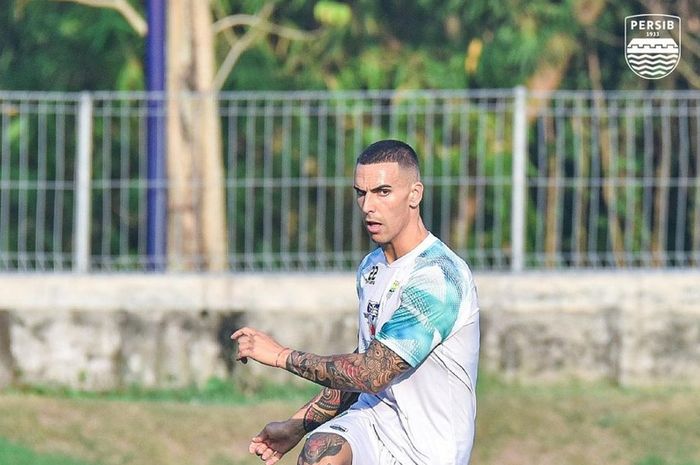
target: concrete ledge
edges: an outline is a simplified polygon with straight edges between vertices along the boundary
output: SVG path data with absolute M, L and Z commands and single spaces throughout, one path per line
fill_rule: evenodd
M 236 328 L 248 324 L 270 332 L 290 347 L 326 354 L 351 351 L 356 345 L 356 297 L 353 273 L 311 274 L 145 275 L 123 274 L 107 275 L 0 275 L 0 385 L 15 383 L 66 385 L 88 389 L 107 389 L 132 384 L 166 387 L 201 383 L 212 376 L 270 377 L 287 381 L 292 375 L 251 364 L 244 366 L 232 363 L 232 345 L 227 337 Z M 643 272 L 485 273 L 476 275 L 482 313 L 482 367 L 524 381 L 554 381 L 568 378 L 601 379 L 628 385 L 679 383 L 700 385 L 700 269 L 668 272 Z

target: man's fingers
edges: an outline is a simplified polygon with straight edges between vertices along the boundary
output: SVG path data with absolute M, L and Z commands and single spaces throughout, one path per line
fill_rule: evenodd
M 257 449 L 260 445 L 264 445 L 263 440 L 260 436 L 257 436 L 251 439 L 251 443 L 249 445 L 249 452 L 252 454 L 256 454 Z
M 260 442 L 262 443 L 254 443 L 256 444 L 251 443 L 249 450 L 251 454 L 254 454 L 262 457 L 263 454 L 268 450 L 268 446 L 264 443 Z
M 241 337 L 246 336 L 250 337 L 254 330 L 247 327 L 243 327 L 234 332 L 230 337 L 233 341 L 239 342 L 239 355 L 241 351 L 240 345 L 240 341 L 238 341 Z M 235 359 L 240 361 L 245 365 L 249 359 L 245 356 L 238 355 Z
M 267 460 L 265 462 L 266 465 L 273 465 L 279 461 L 281 458 L 282 456 L 283 455 L 277 452 L 273 452 L 275 453 Z
M 252 329 L 247 327 L 243 327 L 234 332 L 231 336 L 231 339 L 236 340 L 242 336 L 245 335 L 249 335 L 251 334 L 253 330 Z

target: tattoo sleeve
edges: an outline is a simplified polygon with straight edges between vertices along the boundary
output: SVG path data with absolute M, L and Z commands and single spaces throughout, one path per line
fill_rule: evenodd
M 345 391 L 377 393 L 389 385 L 394 378 L 410 369 L 410 365 L 394 352 L 380 342 L 373 340 L 365 353 L 356 353 L 343 355 L 323 356 L 297 351 L 292 351 L 286 360 L 286 369 L 292 373 L 311 381 L 333 389 Z
M 322 424 L 348 409 L 358 398 L 358 393 L 342 391 L 326 387 L 313 399 L 302 408 L 305 409 L 303 420 L 303 428 L 307 433 L 312 431 Z

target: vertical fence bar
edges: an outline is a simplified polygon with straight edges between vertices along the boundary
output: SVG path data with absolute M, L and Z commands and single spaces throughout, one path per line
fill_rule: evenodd
M 280 206 L 281 210 L 280 215 L 281 221 L 279 226 L 281 231 L 280 250 L 282 268 L 286 270 L 292 268 L 291 237 L 292 228 L 290 227 L 291 209 L 291 201 L 294 190 L 292 186 L 292 160 L 293 154 L 292 143 L 293 139 L 294 107 L 292 102 L 285 100 L 283 104 L 282 119 L 282 155 L 281 168 L 282 190 Z
M 524 270 L 525 228 L 526 186 L 526 138 L 527 134 L 526 103 L 527 94 L 524 86 L 519 86 L 514 89 L 513 126 L 513 155 L 512 184 L 512 214 L 511 233 L 512 249 L 511 270 L 515 272 Z
M 73 247 L 73 268 L 75 272 L 83 273 L 89 271 L 90 219 L 90 208 L 91 204 L 90 191 L 91 158 L 92 144 L 92 109 L 93 105 L 92 98 L 88 92 L 82 92 L 78 109 L 78 123 L 77 130 L 78 148 L 75 179 L 76 179 L 74 242 Z
M 687 266 L 689 263 L 685 245 L 686 227 L 686 216 L 689 216 L 688 203 L 688 193 L 690 177 L 689 173 L 690 155 L 689 142 L 690 137 L 688 125 L 689 120 L 688 105 L 688 100 L 684 100 L 679 103 L 675 114 L 678 115 L 679 124 L 678 135 L 679 143 L 678 152 L 678 173 L 677 206 L 675 246 L 672 251 L 674 255 L 672 259 L 673 266 Z
M 52 220 L 53 224 L 51 236 L 52 236 L 52 245 L 54 270 L 63 270 L 66 259 L 64 251 L 63 235 L 64 231 L 64 216 L 65 208 L 64 203 L 66 172 L 65 163 L 66 156 L 65 155 L 66 149 L 65 145 L 66 117 L 67 112 L 65 103 L 61 102 L 57 107 L 55 118 L 56 137 L 54 149 L 55 157 L 54 176 L 56 184 L 54 198 Z
M 346 261 L 346 250 L 344 244 L 344 207 L 345 167 L 346 150 L 345 143 L 346 130 L 345 121 L 346 115 L 344 99 L 340 99 L 335 102 L 336 135 L 335 136 L 336 146 L 335 150 L 336 156 L 334 188 L 334 251 L 335 258 L 334 269 L 344 269 Z
M 498 209 L 506 207 L 504 191 L 505 190 L 504 175 L 505 166 L 504 157 L 498 156 L 494 164 L 495 165 L 492 172 L 492 190 L 494 210 L 492 226 L 492 235 L 491 244 L 489 252 L 489 262 L 495 267 L 501 269 L 504 265 L 502 252 L 504 243 L 502 217 Z M 505 140 L 506 110 L 506 103 L 502 95 L 499 95 L 494 103 L 495 123 L 494 129 L 496 140 Z
M 262 267 L 266 270 L 274 269 L 276 265 L 273 259 L 273 209 L 272 207 L 273 203 L 275 186 L 266 184 L 273 178 L 273 148 L 274 118 L 274 102 L 270 99 L 266 99 L 264 107 L 263 126 L 264 141 L 262 151 L 262 167 L 263 179 L 261 183 L 265 209 L 264 207 L 262 222 Z
M 10 221 L 11 179 L 10 175 L 11 171 L 11 147 L 9 134 L 11 119 L 6 108 L 11 108 L 12 103 L 3 101 L 0 110 L 0 269 L 5 270 L 9 270 L 13 269 L 11 257 L 12 250 L 10 246 Z
M 29 148 L 30 130 L 30 117 L 32 109 L 30 100 L 25 100 L 20 104 L 19 113 L 21 115 L 18 138 L 18 194 L 17 215 L 20 225 L 17 230 L 17 237 L 16 241 L 17 253 L 17 262 L 19 269 L 29 270 L 33 268 L 29 260 L 29 253 L 27 237 L 29 230 L 27 218 L 29 210 L 29 180 L 30 182 Z
M 38 139 L 37 144 L 37 173 L 36 200 L 34 244 L 35 254 L 35 258 L 34 265 L 36 269 L 45 269 L 48 262 L 48 251 L 45 242 L 45 227 L 48 183 L 47 185 L 47 167 L 48 119 L 47 114 L 49 110 L 47 102 L 43 102 L 38 105 L 37 123 Z

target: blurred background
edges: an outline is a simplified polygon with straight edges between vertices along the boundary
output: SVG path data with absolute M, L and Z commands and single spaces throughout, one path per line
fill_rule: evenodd
M 363 230 L 351 185 L 356 156 L 370 143 L 385 138 L 403 139 L 418 151 L 426 190 L 421 210 L 427 226 L 470 264 L 478 286 L 482 311 L 482 348 L 475 464 L 577 464 L 700 465 L 700 409 L 700 116 L 700 5 L 694 0 L 672 2 L 584 0 L 554 1 L 406 1 L 2 0 L 0 7 L 0 427 L 0 464 L 252 464 L 246 442 L 268 421 L 286 418 L 318 389 L 275 370 L 235 363 L 229 335 L 244 324 L 261 327 L 289 346 L 322 354 L 351 352 L 356 344 L 355 266 L 373 247 Z M 658 32 L 678 44 L 678 60 L 657 79 L 643 78 L 628 65 L 629 15 L 670 15 L 680 18 L 672 30 Z

